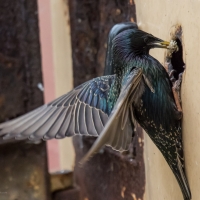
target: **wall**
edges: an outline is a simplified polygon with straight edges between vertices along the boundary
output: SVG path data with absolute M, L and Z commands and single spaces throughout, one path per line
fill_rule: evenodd
M 14 118 L 42 105 L 43 103 L 43 93 L 38 87 L 38 83 L 42 84 L 41 62 L 38 20 L 38 9 L 36 0 L 30 1 L 24 1 L 18 0 L 14 1 L 10 0 L 6 1 L 0 0 L 0 83 L 0 122 Z M 50 199 L 49 183 L 47 167 L 47 162 L 46 143 L 44 142 L 37 144 L 28 143 L 25 141 L 3 141 L 0 137 L 0 200 L 12 200 L 16 199 L 25 200 L 45 200 Z
M 69 13 L 67 5 L 67 1 L 59 0 L 38 0 L 39 13 L 40 37 L 41 46 L 42 62 L 43 75 L 44 87 L 44 93 L 45 103 L 47 103 L 71 90 L 73 87 L 72 68 L 71 45 L 70 31 L 69 18 Z M 74 152 L 71 138 L 67 138 L 60 140 L 51 140 L 47 142 L 48 150 L 49 171 L 66 170 L 72 170 L 74 165 Z
M 193 199 L 199 199 L 200 177 L 200 153 L 199 149 L 200 133 L 200 103 L 199 105 L 200 95 L 199 79 L 200 69 L 199 65 L 200 59 L 200 47 L 199 49 L 200 39 L 199 34 L 200 26 L 199 22 L 200 16 L 199 10 L 200 6 L 200 1 L 194 0 L 189 0 L 175 1 L 171 0 L 165 1 L 156 0 L 152 1 L 147 0 L 139 1 L 141 0 L 136 0 L 136 5 L 137 19 L 141 29 L 151 33 L 156 36 L 166 40 L 170 40 L 170 32 L 176 24 L 180 24 L 183 29 L 183 41 L 184 61 L 186 64 L 186 70 L 183 76 L 182 89 L 183 124 L 183 134 L 185 157 L 186 172 L 188 177 Z M 152 200 L 168 199 L 172 200 L 183 199 L 178 185 L 171 171 L 164 160 L 161 154 L 157 149 L 148 136 L 145 135 L 145 150 L 144 154 L 145 158 L 146 178 L 146 187 L 145 191 L 147 200 L 154 199 Z M 162 64 L 164 60 L 164 50 L 153 50 L 152 55 L 158 59 Z

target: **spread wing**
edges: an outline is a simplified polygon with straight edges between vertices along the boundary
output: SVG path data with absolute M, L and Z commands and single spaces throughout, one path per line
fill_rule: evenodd
M 136 104 L 142 95 L 144 90 L 143 86 L 142 75 L 142 70 L 140 69 L 134 69 L 126 78 L 122 87 L 121 92 L 117 101 L 109 117 L 108 121 L 105 126 L 101 134 L 95 142 L 92 147 L 89 151 L 84 157 L 81 161 L 81 164 L 85 163 L 94 153 L 99 151 L 104 145 L 108 145 L 119 151 L 127 150 L 132 139 L 132 136 L 131 115 L 134 114 L 129 112 L 131 111 L 133 112 L 133 105 Z
M 94 136 L 98 136 L 103 129 L 108 119 L 108 108 L 107 97 L 109 96 L 110 88 L 113 83 L 115 79 L 115 75 L 110 76 L 105 76 L 96 78 L 81 85 L 76 88 L 70 92 L 64 95 L 48 104 L 42 106 L 37 109 L 30 112 L 20 117 L 10 121 L 0 124 L 0 136 L 3 136 L 3 139 L 9 139 L 13 138 L 18 139 L 24 139 L 37 140 L 42 139 L 46 140 L 48 139 L 55 138 L 59 139 L 68 136 L 72 136 L 77 134 Z
M 50 103 L 42 106 L 37 109 L 26 114 L 16 119 L 0 124 L 0 135 L 5 139 L 9 139 L 14 138 L 19 140 L 27 138 L 31 140 L 48 139 L 55 138 L 59 139 L 68 136 L 72 136 L 77 134 L 84 135 L 97 136 L 101 133 L 100 137 L 97 140 L 92 148 L 86 156 L 85 160 L 99 150 L 102 146 L 107 145 L 111 146 L 115 149 L 120 151 L 127 150 L 132 139 L 133 127 L 133 109 L 132 105 L 139 99 L 142 94 L 141 84 L 142 74 L 142 70 L 134 69 L 128 76 L 124 78 L 122 89 L 118 99 L 110 115 L 109 112 L 108 97 L 111 91 L 111 87 L 116 78 L 115 75 L 100 77 L 87 82 L 79 86 L 73 90 Z

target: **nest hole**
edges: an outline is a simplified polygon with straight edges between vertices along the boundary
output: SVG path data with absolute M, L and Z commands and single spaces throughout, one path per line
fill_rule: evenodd
M 172 53 L 171 62 L 172 65 L 174 70 L 175 70 L 174 74 L 174 78 L 177 80 L 179 76 L 179 74 L 183 73 L 185 69 L 185 64 L 183 60 L 183 48 L 182 43 L 180 38 L 179 40 L 180 36 L 180 33 L 178 37 L 176 37 L 175 42 L 176 40 L 179 50 L 176 52 Z

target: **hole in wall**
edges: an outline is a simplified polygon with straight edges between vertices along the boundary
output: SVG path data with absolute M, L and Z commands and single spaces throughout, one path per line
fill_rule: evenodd
M 173 67 L 174 71 L 175 69 L 174 76 L 174 77 L 177 81 L 179 74 L 183 73 L 185 64 L 183 60 L 183 49 L 181 41 L 177 38 L 175 40 L 177 43 L 179 49 L 178 51 L 173 53 L 171 59 L 171 63 Z
M 183 73 L 185 69 L 185 64 L 183 60 L 183 54 L 182 37 L 182 28 L 179 26 L 178 26 L 175 31 L 172 35 L 171 39 L 176 41 L 178 46 L 178 50 L 177 52 L 173 52 L 172 55 L 168 55 L 166 56 L 166 60 L 169 65 L 168 66 L 168 70 L 169 74 L 173 69 L 173 77 L 172 81 L 174 81 L 178 80 L 179 76 L 179 74 Z
M 166 64 L 165 66 L 167 71 L 168 71 L 170 79 L 172 83 L 172 89 L 174 97 L 174 98 L 178 112 L 177 115 L 178 119 L 181 119 L 182 117 L 181 98 L 181 93 L 182 73 L 184 72 L 185 68 L 185 64 L 183 60 L 183 55 L 182 36 L 182 30 L 181 26 L 177 26 L 174 28 L 176 28 L 172 35 L 172 32 L 171 35 L 171 39 L 177 42 L 178 50 L 179 51 L 171 53 L 173 52 L 168 51 L 165 62 Z

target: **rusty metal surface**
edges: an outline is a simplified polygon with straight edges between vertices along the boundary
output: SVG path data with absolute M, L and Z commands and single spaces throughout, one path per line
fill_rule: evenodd
M 71 188 L 71 189 L 60 191 L 54 194 L 53 196 L 53 200 L 80 200 L 80 196 L 79 189 L 75 188 Z
M 73 187 L 73 174 L 72 172 L 62 171 L 58 171 L 60 172 L 52 173 L 50 176 L 51 189 L 51 193 L 52 193 L 59 190 L 64 190 L 68 188 Z
M 107 199 L 112 200 L 119 200 L 123 199 L 130 200 L 136 200 L 143 199 L 143 196 L 145 188 L 145 174 L 143 154 L 143 136 L 141 131 L 139 131 L 130 150 L 127 154 L 122 155 L 106 147 L 103 152 L 96 155 L 82 168 L 79 167 L 78 162 L 83 155 L 89 150 L 95 138 L 75 137 L 74 140 L 74 145 L 76 153 L 75 178 L 76 182 L 80 187 L 81 200 L 103 200 Z M 72 45 L 74 78 L 74 85 L 77 86 L 83 82 L 103 74 L 105 60 L 107 36 L 110 29 L 116 23 L 128 21 L 136 21 L 135 8 L 134 0 L 117 0 L 113 1 L 99 0 L 94 1 L 86 0 L 75 0 L 73 1 L 69 1 Z
M 27 1 L 29 0 L 5 0 L 7 1 L 0 0 L 0 122 L 10 119 L 25 113 L 43 104 L 43 93 L 37 88 L 37 84 L 42 82 L 41 63 L 38 21 L 37 0 Z M 22 142 L 12 142 L 8 144 L 1 144 L 3 140 L 0 140 L 0 200 L 50 200 L 49 189 L 49 184 L 47 163 L 46 146 L 45 142 L 38 144 L 34 144 Z
M 38 22 L 37 7 L 37 1 L 35 0 L 30 1 L 26 0 L 0 0 L 0 70 L 0 122 L 15 117 L 35 108 L 43 103 L 43 93 L 37 88 L 37 84 L 42 81 L 39 38 Z
M 102 200 L 106 199 L 113 200 L 124 200 L 122 199 L 131 200 L 136 200 L 143 199 L 145 188 L 145 172 L 143 156 L 143 150 L 144 146 L 143 139 L 143 134 L 140 128 L 137 136 L 129 151 L 121 154 L 107 147 L 102 150 L 92 158 L 82 168 L 79 163 L 79 162 L 82 157 L 87 153 L 90 148 L 92 144 L 91 140 L 83 139 L 76 137 L 79 139 L 74 140 L 74 144 L 76 153 L 75 176 L 76 175 L 75 179 L 78 185 L 80 186 L 81 200 L 86 200 L 84 199 L 93 200 Z
M 88 0 L 75 0 L 69 2 L 71 31 L 73 64 L 74 78 L 74 86 L 76 86 L 87 80 L 92 78 L 103 74 L 104 65 L 105 59 L 107 36 L 109 31 L 114 24 L 131 20 L 136 22 L 135 5 L 133 0 L 113 0 L 115 1 L 99 0 L 94 1 Z
M 4 145 L 0 145 L 0 196 L 0 200 L 49 200 L 50 198 L 48 195 L 48 180 L 49 180 L 47 172 L 46 147 L 45 143 L 43 142 L 39 144 L 35 145 L 23 142 L 16 143 L 12 143 Z

